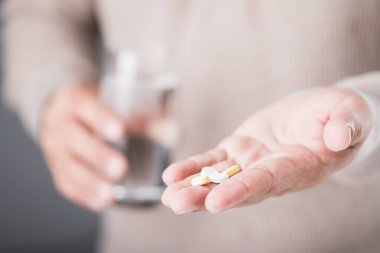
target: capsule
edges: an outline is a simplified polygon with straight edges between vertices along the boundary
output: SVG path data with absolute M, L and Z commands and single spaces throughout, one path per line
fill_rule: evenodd
M 226 174 L 229 178 L 240 172 L 241 172 L 241 168 L 237 165 L 234 165 L 230 167 L 222 172 L 222 174 Z

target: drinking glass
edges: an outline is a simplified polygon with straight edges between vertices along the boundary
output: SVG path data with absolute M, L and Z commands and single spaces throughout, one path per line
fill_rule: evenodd
M 138 205 L 149 205 L 159 202 L 164 188 L 161 177 L 163 170 L 170 164 L 170 155 L 177 142 L 178 136 L 178 126 L 173 109 L 173 101 L 178 84 L 178 77 L 168 69 L 163 55 L 159 53 L 143 54 L 128 50 L 109 56 L 108 63 L 101 85 L 101 96 L 104 103 L 125 120 L 127 128 L 126 135 L 121 141 L 109 144 L 119 149 L 127 157 L 129 165 L 127 175 L 115 188 L 114 197 L 118 203 Z

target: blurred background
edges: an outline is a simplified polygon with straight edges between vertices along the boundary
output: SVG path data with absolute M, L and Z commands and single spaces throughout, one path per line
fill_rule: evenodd
M 23 252 L 34 253 L 54 252 L 55 253 L 68 252 L 72 253 L 79 252 L 83 253 L 94 252 L 98 225 L 98 216 L 73 205 L 61 197 L 54 188 L 50 176 L 37 145 L 25 134 L 16 116 L 5 107 L 2 95 L 2 86 L 3 76 L 0 72 L 1 79 L 0 84 L 0 253 L 19 253 Z M 0 47 L 3 41 L 0 37 Z M 3 4 L 0 0 L 0 9 Z M 0 30 L 2 23 L 0 20 Z M 0 55 L 2 59 L 2 50 Z

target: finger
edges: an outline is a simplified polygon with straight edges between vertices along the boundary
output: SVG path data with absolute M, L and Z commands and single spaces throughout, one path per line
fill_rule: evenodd
M 111 181 L 115 182 L 121 179 L 125 176 L 127 168 L 127 161 L 123 155 L 118 151 L 100 140 L 78 123 L 73 123 L 66 126 L 66 136 L 62 137 L 67 139 L 67 148 L 69 152 L 82 161 L 91 168 L 95 170 L 98 174 Z
M 191 186 L 190 181 L 193 177 L 189 177 L 188 179 L 181 181 L 176 182 L 169 185 L 165 190 L 162 195 L 161 200 L 164 205 L 168 207 L 170 207 L 170 203 L 173 198 L 173 196 L 181 190 L 187 187 L 189 187 Z
M 56 187 L 64 196 L 81 206 L 90 210 L 98 212 L 111 205 L 113 202 L 112 192 L 113 186 L 94 173 L 79 162 L 72 159 L 63 166 L 53 169 L 53 176 Z
M 323 132 L 323 139 L 326 146 L 329 150 L 337 152 L 348 148 L 362 142 L 368 135 L 372 124 L 371 119 L 371 115 L 368 104 L 358 95 L 352 92 L 342 100 L 331 113 L 330 118 L 325 124 Z
M 120 118 L 102 103 L 101 103 L 96 87 L 87 87 L 87 89 L 77 95 L 79 97 L 76 99 L 77 103 L 75 112 L 77 117 L 84 123 L 94 132 L 98 134 L 106 140 L 111 141 L 117 141 L 121 139 L 125 133 L 124 124 L 121 118 Z
M 280 195 L 287 192 L 298 190 L 313 186 L 322 180 L 326 176 L 327 171 L 323 169 L 318 158 L 311 155 L 310 151 L 306 150 L 296 149 L 282 154 L 278 154 L 272 158 L 263 160 L 250 169 L 244 170 L 224 182 L 213 189 L 206 198 L 206 209 L 213 213 L 217 213 L 232 207 L 239 206 L 243 203 L 248 203 L 253 204 L 258 202 L 273 195 Z
M 255 161 L 261 158 L 264 154 L 268 152 L 267 148 L 264 145 L 253 138 L 248 136 L 233 135 L 220 142 L 222 143 L 218 146 L 227 152 L 229 158 L 235 160 L 236 163 L 243 168 L 244 168 L 251 164 Z
M 227 159 L 227 154 L 223 149 L 217 148 L 207 151 L 206 153 L 191 157 L 186 160 L 175 163 L 168 167 L 164 172 L 162 177 L 164 182 L 168 185 L 182 180 L 198 172 L 203 168 L 201 167 L 210 166 L 223 160 Z
M 187 187 L 178 192 L 175 196 L 170 203 L 169 207 L 173 210 L 174 213 L 178 214 L 182 214 L 195 211 L 199 211 L 204 209 L 205 198 L 213 187 L 216 187 L 210 184 L 210 185 L 199 186 Z
M 356 124 L 352 121 L 348 115 L 340 115 L 335 117 L 327 122 L 324 128 L 323 135 L 324 142 L 326 146 L 329 150 L 337 152 L 343 150 L 347 149 L 351 144 L 353 140 L 354 133 L 357 129 Z
M 181 214 L 193 211 L 203 210 L 205 205 L 205 199 L 207 195 L 216 185 L 212 183 L 204 185 L 200 185 L 192 186 L 190 182 L 193 177 L 198 175 L 195 175 L 185 180 L 171 185 L 167 189 L 163 195 L 162 200 L 165 205 L 169 207 L 177 214 Z M 214 168 L 220 171 L 222 171 L 236 163 L 231 160 L 227 160 L 213 165 Z
M 205 206 L 208 211 L 212 213 L 217 213 L 235 206 L 250 198 L 254 198 L 257 202 L 261 200 L 270 193 L 273 187 L 273 178 L 267 170 L 261 169 L 255 168 L 257 169 L 251 169 L 245 170 L 239 173 L 222 183 L 216 186 L 208 195 L 205 201 Z

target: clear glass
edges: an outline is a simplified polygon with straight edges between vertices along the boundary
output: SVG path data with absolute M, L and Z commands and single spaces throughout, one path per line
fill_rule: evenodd
M 139 205 L 147 205 L 159 202 L 163 191 L 163 185 L 161 177 L 163 170 L 169 165 L 171 151 L 176 145 L 178 137 L 178 125 L 173 112 L 173 100 L 178 84 L 178 79 L 176 75 L 168 71 L 164 56 L 158 53 L 142 55 L 132 51 L 124 51 L 109 57 L 101 87 L 101 94 L 103 102 L 123 118 L 127 125 L 127 134 L 124 139 L 117 143 L 109 143 L 124 153 L 128 160 L 129 166 L 126 178 L 119 183 L 114 192 L 115 199 L 120 203 Z

